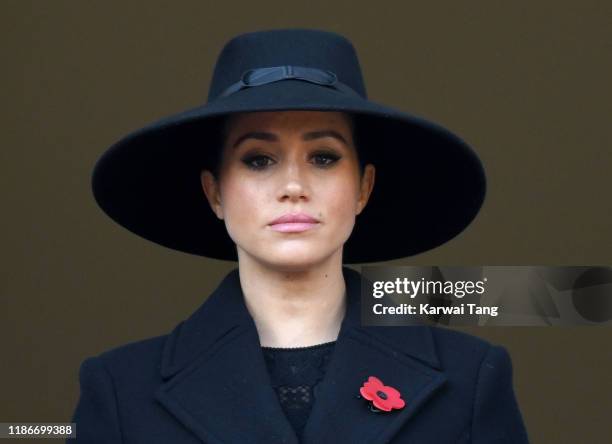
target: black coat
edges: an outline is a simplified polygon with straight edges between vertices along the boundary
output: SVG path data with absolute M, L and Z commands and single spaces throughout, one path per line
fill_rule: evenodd
M 72 420 L 76 425 L 76 442 L 141 444 L 297 443 L 298 439 L 284 414 L 270 381 L 254 322 L 244 303 L 238 272 L 234 268 L 198 310 L 169 334 L 125 345 L 85 360 L 80 367 L 81 395 Z M 315 402 L 304 431 L 304 442 L 313 444 L 340 443 L 363 444 L 444 443 L 527 443 L 527 435 L 513 390 L 511 361 L 506 349 L 465 333 L 425 325 L 402 327 L 361 327 L 360 322 L 360 274 L 343 266 L 348 298 L 347 309 L 327 372 L 315 392 Z M 369 410 L 364 399 L 357 399 L 358 390 L 371 374 L 399 390 L 406 403 L 404 409 L 376 413 Z

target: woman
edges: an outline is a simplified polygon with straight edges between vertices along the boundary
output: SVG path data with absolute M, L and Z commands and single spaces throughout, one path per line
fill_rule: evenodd
M 365 327 L 360 324 L 360 274 L 342 263 L 376 262 L 412 255 L 439 246 L 461 232 L 476 215 L 484 199 L 485 181 L 481 163 L 471 149 L 451 133 L 435 124 L 367 100 L 357 57 L 350 42 L 338 34 L 306 29 L 283 29 L 239 35 L 226 44 L 217 61 L 206 105 L 166 118 L 124 138 L 104 154 L 94 170 L 93 189 L 97 201 L 108 215 L 132 232 L 167 247 L 212 258 L 238 261 L 238 267 L 230 272 L 196 312 L 167 335 L 128 344 L 84 360 L 80 370 L 81 395 L 73 417 L 78 442 L 149 443 L 457 443 L 528 442 L 513 390 L 511 362 L 505 349 L 466 334 L 422 325 L 396 328 Z

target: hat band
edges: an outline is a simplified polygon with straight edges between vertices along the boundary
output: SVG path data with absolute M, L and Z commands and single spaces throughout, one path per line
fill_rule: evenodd
M 347 85 L 339 81 L 335 73 L 331 71 L 313 68 L 289 65 L 251 69 L 244 72 L 240 81 L 233 84 L 223 91 L 217 98 L 225 97 L 246 88 L 263 85 L 283 80 L 292 79 L 307 81 L 319 85 L 332 88 L 350 95 L 361 97 L 358 93 Z

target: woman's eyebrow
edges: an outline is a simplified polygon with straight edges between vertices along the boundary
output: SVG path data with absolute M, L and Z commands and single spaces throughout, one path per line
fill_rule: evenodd
M 321 130 L 307 132 L 302 135 L 302 140 L 308 141 L 320 138 L 329 137 L 335 138 L 348 146 L 347 140 L 337 131 L 329 129 Z M 265 132 L 255 131 L 257 132 L 248 132 L 239 137 L 233 144 L 233 148 L 235 148 L 246 140 L 252 138 L 252 139 L 277 142 L 279 138 L 275 133 Z

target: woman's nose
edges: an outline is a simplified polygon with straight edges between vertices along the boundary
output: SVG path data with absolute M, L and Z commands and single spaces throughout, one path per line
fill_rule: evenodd
M 303 199 L 309 197 L 309 188 L 307 182 L 307 167 L 295 161 L 287 161 L 282 170 L 282 174 L 280 190 L 280 199 Z

